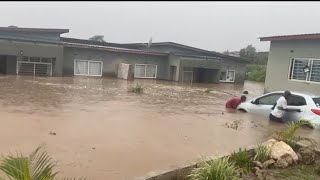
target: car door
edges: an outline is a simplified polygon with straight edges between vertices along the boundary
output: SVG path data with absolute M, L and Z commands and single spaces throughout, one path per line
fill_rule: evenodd
M 307 104 L 305 98 L 303 96 L 295 95 L 293 94 L 287 101 L 287 108 L 301 109 L 301 112 L 286 112 L 283 119 L 289 121 L 296 121 L 302 119 L 305 113 L 307 108 Z
M 264 115 L 264 116 L 268 116 L 272 110 L 272 108 L 276 102 L 283 94 L 281 93 L 272 93 L 262 96 L 251 102 L 250 112 L 257 114 Z

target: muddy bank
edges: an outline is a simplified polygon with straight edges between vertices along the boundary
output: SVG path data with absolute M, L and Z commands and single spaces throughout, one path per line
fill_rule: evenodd
M 3 76 L 0 80 L 0 115 L 1 119 L 0 134 L 2 139 L 0 145 L 0 152 L 4 154 L 18 150 L 28 153 L 41 143 L 46 143 L 50 154 L 58 163 L 58 169 L 63 176 L 85 176 L 94 180 L 115 179 L 132 179 L 132 177 L 140 176 L 150 171 L 180 164 L 195 160 L 201 156 L 230 152 L 239 147 L 245 147 L 263 140 L 269 129 L 282 128 L 282 125 L 269 123 L 266 119 L 237 112 L 225 112 L 223 107 L 226 99 L 230 98 L 232 94 L 240 94 L 244 87 L 232 84 L 208 85 L 192 85 L 161 81 L 143 80 L 132 82 L 114 79 L 48 78 L 42 78 Z M 145 93 L 141 96 L 128 93 L 127 88 L 137 82 L 143 83 L 145 87 Z M 245 84 L 255 91 L 260 93 L 264 88 L 259 84 L 252 84 Z M 237 130 L 227 127 L 225 123 L 233 123 L 235 120 L 240 122 Z M 218 93 L 211 94 L 203 93 L 208 88 L 216 89 Z M 312 136 L 318 136 L 313 132 L 305 131 Z M 54 131 L 56 135 L 49 135 L 50 131 Z

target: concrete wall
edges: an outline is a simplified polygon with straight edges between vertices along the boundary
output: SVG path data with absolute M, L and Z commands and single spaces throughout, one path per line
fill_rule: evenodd
M 320 90 L 320 84 L 312 82 L 298 82 L 293 80 L 289 80 L 288 77 L 290 62 L 289 64 L 291 58 L 315 58 L 320 59 L 320 40 L 303 40 L 298 41 L 297 40 L 293 41 L 272 41 L 270 45 L 270 50 L 268 59 L 267 72 L 265 84 L 265 92 L 269 92 L 279 90 L 284 90 L 288 89 L 288 90 L 301 92 L 308 93 L 314 93 L 319 94 Z
M 6 74 L 8 74 L 12 75 L 16 74 L 17 58 L 16 56 L 7 56 L 7 62 L 6 66 L 7 64 L 6 70 Z
M 103 61 L 103 76 L 117 77 L 117 70 L 118 64 L 123 63 L 130 64 L 134 66 L 133 71 L 134 73 L 135 64 L 153 64 L 157 65 L 157 79 L 168 79 L 169 69 L 168 60 L 168 56 L 159 56 L 149 55 L 135 54 L 119 52 L 113 52 L 109 51 L 92 49 L 80 48 L 73 48 L 65 47 L 64 52 L 64 66 L 63 71 L 65 75 L 74 75 L 74 60 L 77 59 L 90 60 Z
M 9 55 L 16 56 L 18 59 L 21 58 L 20 51 L 23 51 L 23 56 L 38 57 L 44 57 L 51 58 L 55 57 L 56 59 L 55 65 L 53 71 L 53 76 L 60 76 L 62 75 L 63 55 L 63 49 L 62 45 L 50 44 L 39 43 L 23 42 L 16 41 L 0 40 L 0 55 Z M 8 64 L 14 64 L 14 63 L 10 61 Z M 11 60 L 15 60 L 14 58 L 11 58 Z M 14 68 L 12 67 L 10 66 L 10 68 Z
M 170 54 L 169 57 L 169 71 L 171 71 L 170 68 L 170 66 L 175 66 L 176 68 L 176 72 L 175 81 L 179 81 L 180 65 L 180 58 L 177 56 Z M 169 80 L 171 76 L 171 72 L 169 72 L 169 76 L 168 78 Z
M 231 70 L 235 70 L 235 83 L 244 83 L 245 79 L 246 68 L 247 62 L 243 61 L 232 60 L 228 59 L 223 59 L 221 63 L 221 67 L 220 71 Z

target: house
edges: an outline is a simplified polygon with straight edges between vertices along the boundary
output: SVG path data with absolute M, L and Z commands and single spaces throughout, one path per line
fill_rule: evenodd
M 231 82 L 241 83 L 244 81 L 246 65 L 251 62 L 248 59 L 226 55 L 221 53 L 213 52 L 180 44 L 171 42 L 154 43 L 149 47 L 142 43 L 137 43 L 125 44 L 102 42 L 80 39 L 61 37 L 61 35 L 70 31 L 66 29 L 21 28 L 17 27 L 0 27 L 0 73 L 4 74 L 62 76 L 95 76 L 99 77 L 104 76 L 116 77 L 118 65 L 124 63 L 132 65 L 135 78 L 148 78 L 178 81 L 203 82 L 208 83 Z
M 315 34 L 311 34 L 289 35 L 281 36 L 261 37 L 259 41 L 270 41 L 270 49 L 268 58 L 267 71 L 265 85 L 265 92 L 268 92 L 278 90 L 284 90 L 286 89 L 306 93 L 319 94 L 320 90 L 320 33 Z

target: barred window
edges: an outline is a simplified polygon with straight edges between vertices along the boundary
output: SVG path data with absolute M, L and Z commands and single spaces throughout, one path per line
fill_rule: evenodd
M 290 62 L 289 79 L 292 80 L 308 81 L 313 82 L 320 82 L 320 59 L 298 58 L 294 58 L 290 60 Z

